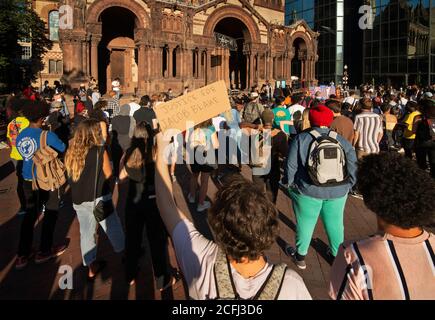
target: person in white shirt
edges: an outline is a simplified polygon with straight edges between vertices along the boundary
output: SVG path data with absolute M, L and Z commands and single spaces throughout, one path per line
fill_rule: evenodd
M 96 84 L 94 88 L 93 87 L 93 92 L 91 97 L 92 99 L 92 104 L 94 107 L 96 103 L 100 100 L 101 96 L 100 91 L 99 93 L 98 87 Z
M 294 271 L 290 269 L 284 264 L 274 265 L 267 260 L 265 253 L 275 242 L 278 229 L 278 212 L 265 193 L 254 184 L 236 175 L 221 188 L 217 193 L 214 204 L 208 213 L 208 222 L 215 241 L 207 240 L 187 218 L 185 213 L 175 203 L 173 195 L 173 189 L 167 165 L 163 156 L 167 143 L 160 132 L 157 136 L 157 155 L 155 180 L 157 203 L 161 217 L 172 238 L 179 265 L 188 286 L 189 298 L 199 300 L 222 299 L 258 299 L 271 291 L 265 299 L 294 300 L 310 300 L 311 297 L 301 277 Z M 273 286 L 276 290 L 265 290 L 264 284 L 272 284 L 268 279 L 270 274 L 276 281 Z M 279 277 L 273 277 L 279 273 Z
M 116 94 L 117 99 L 121 98 L 120 97 L 120 91 L 121 89 L 120 80 L 119 78 L 115 78 L 113 82 L 112 83 L 112 89 Z
M 355 96 L 355 92 L 353 91 L 349 91 L 349 97 L 345 98 L 343 102 L 343 103 L 347 103 L 351 105 L 353 107 L 355 106 L 358 101 Z
M 132 98 L 130 104 L 129 102 L 130 110 L 130 117 L 133 117 L 134 113 L 142 107 L 136 102 L 138 101 L 136 96 L 132 96 L 134 97 Z
M 300 95 L 296 95 L 292 97 L 294 104 L 289 107 L 288 108 L 293 120 L 293 115 L 297 112 L 299 111 L 302 115 L 305 109 L 306 108 L 301 105 L 303 98 L 304 97 Z

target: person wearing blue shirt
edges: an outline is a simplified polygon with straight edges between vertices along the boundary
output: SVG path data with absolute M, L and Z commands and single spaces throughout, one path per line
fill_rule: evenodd
M 287 179 L 294 212 L 297 220 L 296 241 L 296 248 L 287 247 L 286 251 L 293 259 L 298 268 L 306 269 L 305 259 L 317 221 L 320 215 L 326 230 L 330 245 L 330 250 L 329 254 L 331 258 L 335 257 L 344 239 L 344 227 L 343 218 L 345 205 L 349 191 L 356 182 L 357 160 L 355 151 L 352 146 L 346 139 L 338 134 L 336 139 L 341 146 L 345 155 L 347 171 L 349 178 L 341 184 L 328 186 L 315 185 L 310 177 L 307 161 L 314 136 L 309 132 L 302 132 L 291 142 L 287 164 Z M 331 130 L 329 128 L 333 120 L 333 112 L 323 104 L 310 109 L 310 121 L 312 129 L 323 135 L 328 135 Z
M 26 267 L 32 254 L 33 230 L 40 211 L 45 204 L 45 209 L 41 235 L 40 248 L 35 258 L 36 263 L 43 263 L 62 254 L 66 249 L 65 245 L 53 247 L 53 237 L 58 213 L 59 205 L 60 190 L 46 191 L 40 189 L 32 190 L 32 180 L 33 156 L 40 148 L 40 137 L 43 131 L 42 126 L 44 120 L 49 114 L 50 106 L 42 101 L 29 101 L 23 102 L 23 113 L 30 123 L 29 127 L 20 132 L 17 138 L 17 149 L 23 159 L 23 169 L 22 174 L 24 181 L 24 190 L 26 213 L 22 222 L 19 245 L 15 267 L 20 270 Z M 60 153 L 65 152 L 65 145 L 53 132 L 48 132 L 47 137 L 47 145 L 51 147 Z

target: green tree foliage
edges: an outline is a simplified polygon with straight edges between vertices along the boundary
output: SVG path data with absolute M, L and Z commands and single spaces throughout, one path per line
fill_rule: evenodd
M 32 8 L 31 1 L 27 0 L 0 0 L 0 91 L 17 89 L 29 85 L 31 81 L 35 80 L 38 74 L 43 68 L 42 57 L 52 46 L 52 41 L 48 40 L 46 25 Z M 19 42 L 24 40 L 26 42 L 31 42 L 32 54 L 30 60 L 21 60 L 22 48 Z

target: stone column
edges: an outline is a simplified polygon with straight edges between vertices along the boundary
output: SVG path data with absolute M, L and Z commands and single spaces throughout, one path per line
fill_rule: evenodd
M 90 47 L 91 45 L 91 66 L 90 75 L 93 76 L 98 82 L 98 46 L 100 42 L 101 38 L 101 35 L 92 35 L 91 40 Z
M 132 50 L 134 49 L 127 48 L 124 52 L 124 71 L 126 92 L 130 93 L 134 92 L 134 90 L 132 84 L 132 69 L 131 64 L 132 66 Z
M 145 43 L 141 42 L 138 45 L 138 93 L 141 95 L 145 93 L 145 83 L 146 79 L 148 76 L 146 59 L 147 53 L 147 49 Z
M 246 88 L 241 88 L 244 89 L 249 89 L 250 87 L 251 80 L 250 71 L 251 71 L 250 64 L 250 54 L 248 53 L 245 54 L 246 60 Z
M 173 49 L 170 45 L 168 48 L 168 52 L 167 56 L 168 60 L 167 67 L 168 65 L 168 78 L 172 78 L 173 76 Z
M 181 64 L 180 69 L 179 76 L 183 81 L 188 78 L 188 60 L 187 62 L 188 56 L 187 49 L 185 48 L 180 48 L 180 60 Z
M 177 50 L 176 48 L 176 73 L 175 77 L 177 78 L 181 78 L 181 75 L 182 77 L 184 70 L 184 65 L 183 67 L 184 59 L 183 60 L 184 55 L 183 50 L 180 46 Z
M 196 62 L 196 78 L 199 78 L 200 76 L 199 70 L 201 65 L 201 61 L 198 59 L 201 59 L 200 54 L 198 49 L 196 52 L 195 50 Z
M 258 52 L 254 55 L 253 59 L 254 71 L 253 69 L 254 78 L 253 76 L 254 81 L 258 86 L 259 82 L 259 70 L 259 56 Z
M 81 46 L 82 64 L 82 69 L 84 76 L 88 76 L 90 71 L 89 70 L 88 66 L 89 62 L 88 55 L 89 50 L 88 46 L 88 42 L 87 40 L 83 40 L 82 42 L 81 40 Z
M 275 79 L 274 60 L 274 56 L 271 54 L 270 53 L 268 58 L 269 72 L 269 80 L 273 83 Z
M 214 79 L 212 78 L 211 61 L 211 50 L 208 50 L 206 54 L 206 59 L 207 63 L 206 64 L 206 84 L 210 84 Z
M 292 68 L 292 63 L 295 55 L 295 51 L 293 47 L 291 50 L 290 48 L 288 55 L 289 65 L 288 70 L 289 68 L 289 72 L 290 82 L 291 80 L 292 75 L 293 77 L 292 71 L 293 73 Z M 296 74 L 295 76 L 297 76 Z
M 263 57 L 264 59 L 264 80 L 265 80 L 269 79 L 268 68 L 268 58 L 267 53 L 264 53 Z
M 225 69 L 226 71 L 225 75 L 225 79 L 227 87 L 228 88 L 230 88 L 231 85 L 230 80 L 230 65 L 229 67 L 230 61 L 230 53 L 229 49 L 226 49 L 225 52 L 226 62 Z
M 153 54 L 151 54 L 150 59 L 153 62 L 150 66 L 153 76 L 154 79 L 160 79 L 166 76 L 169 76 L 169 49 L 167 48 L 164 50 L 168 50 L 167 53 L 166 57 L 167 63 L 167 70 L 165 76 L 163 73 L 163 49 L 159 47 L 154 47 L 153 50 Z M 155 66 L 159 66 L 156 69 Z
M 219 68 L 219 76 L 218 80 L 224 80 L 225 74 L 225 58 L 224 49 L 222 48 L 220 48 L 218 53 L 221 57 L 221 64 Z

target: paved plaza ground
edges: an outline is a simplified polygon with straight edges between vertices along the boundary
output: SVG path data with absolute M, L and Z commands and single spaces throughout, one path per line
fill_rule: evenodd
M 19 205 L 15 190 L 16 186 L 16 178 L 12 163 L 9 160 L 9 149 L 2 149 L 0 153 L 0 300 L 7 299 L 64 299 L 79 300 L 102 299 L 185 299 L 185 289 L 181 280 L 172 289 L 162 293 L 154 289 L 150 257 L 147 249 L 141 261 L 140 278 L 135 286 L 129 287 L 124 280 L 122 256 L 113 252 L 105 235 L 100 232 L 99 257 L 107 261 L 108 266 L 93 283 L 86 281 L 86 270 L 81 263 L 79 226 L 67 194 L 64 207 L 60 211 L 55 236 L 56 245 L 69 240 L 69 246 L 66 252 L 57 259 L 38 266 L 32 262 L 22 271 L 14 270 L 14 264 L 22 217 L 16 215 Z M 330 268 L 329 264 L 325 259 L 328 240 L 322 224 L 319 220 L 314 234 L 309 253 L 306 259 L 307 269 L 303 271 L 297 270 L 304 280 L 311 294 L 314 299 L 328 299 L 327 292 Z M 294 244 L 295 228 L 295 219 L 291 206 L 291 200 L 281 191 L 278 198 L 277 206 L 280 212 L 280 234 L 275 244 L 267 254 L 271 262 L 286 262 L 290 268 L 297 269 L 285 254 L 283 250 L 286 243 Z M 363 201 L 350 197 L 347 202 L 344 219 L 346 240 L 363 238 L 376 232 L 376 218 L 364 205 Z M 206 236 L 210 236 L 205 214 L 196 213 L 195 208 L 186 201 L 190 172 L 187 166 L 179 165 L 176 172 L 177 178 L 174 188 L 176 200 L 179 206 L 189 213 L 195 224 Z M 73 290 L 61 290 L 58 283 L 61 275 L 58 271 L 61 265 L 70 265 L 74 271 Z M 121 199 L 125 198 L 126 186 L 121 185 L 115 189 L 114 197 L 122 222 L 124 215 L 124 203 Z M 212 201 L 219 184 L 218 182 L 210 180 L 208 195 Z M 34 246 L 38 248 L 39 236 L 41 227 L 39 222 L 35 231 Z M 173 267 L 177 266 L 173 249 L 170 244 L 170 256 Z M 242 173 L 245 177 L 250 177 L 250 168 L 244 167 Z

